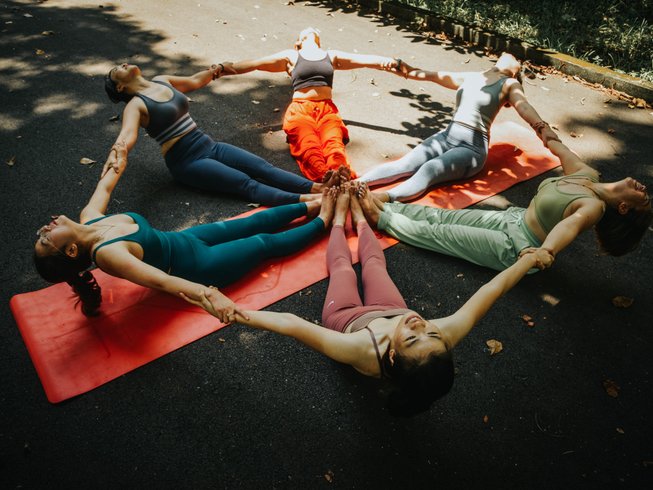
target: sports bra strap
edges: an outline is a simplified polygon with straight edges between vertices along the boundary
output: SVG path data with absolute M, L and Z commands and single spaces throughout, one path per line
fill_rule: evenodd
M 385 371 L 383 367 L 382 359 L 376 339 L 373 332 L 372 331 L 369 327 L 370 326 L 366 326 L 363 328 L 367 329 L 370 334 L 372 340 L 376 355 L 379 365 L 382 377 L 385 377 Z

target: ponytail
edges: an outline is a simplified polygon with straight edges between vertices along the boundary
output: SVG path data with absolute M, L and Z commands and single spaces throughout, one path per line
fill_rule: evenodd
M 91 272 L 87 270 L 92 264 L 90 257 L 86 254 L 82 255 L 77 258 L 72 258 L 64 254 L 60 253 L 44 256 L 38 256 L 35 251 L 33 258 L 35 266 L 40 276 L 47 281 L 53 283 L 59 283 L 64 282 L 68 283 L 79 298 L 82 312 L 85 316 L 94 316 L 98 314 L 102 299 L 101 294 L 101 289 Z

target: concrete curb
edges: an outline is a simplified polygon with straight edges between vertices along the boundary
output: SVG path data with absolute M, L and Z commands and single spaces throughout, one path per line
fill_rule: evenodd
M 632 97 L 642 99 L 653 105 L 653 84 L 644 80 L 624 74 L 551 50 L 540 49 L 522 41 L 489 31 L 462 24 L 453 19 L 436 15 L 426 10 L 389 1 L 377 0 L 357 0 L 357 4 L 374 9 L 380 14 L 387 13 L 405 21 L 418 22 L 423 28 L 443 33 L 474 45 L 499 51 L 507 51 L 522 59 L 528 59 L 537 64 L 553 67 L 565 74 L 579 77 L 591 83 L 595 83 L 607 88 L 622 92 Z

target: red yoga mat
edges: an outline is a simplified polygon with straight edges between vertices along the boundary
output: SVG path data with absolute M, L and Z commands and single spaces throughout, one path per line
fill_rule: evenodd
M 38 291 L 15 295 L 10 302 L 10 306 L 49 401 L 55 403 L 82 394 L 223 327 L 219 321 L 202 310 L 170 295 L 147 289 L 96 270 L 94 274 L 102 288 L 104 299 L 100 316 L 88 319 L 82 315 L 67 284 L 54 285 Z M 463 208 L 504 190 L 521 181 L 529 179 L 559 165 L 558 160 L 544 147 L 531 130 L 512 123 L 502 123 L 493 127 L 491 146 L 485 169 L 473 180 L 441 186 L 416 202 L 437 207 Z M 325 258 L 328 239 L 327 234 L 321 239 L 298 254 L 263 264 L 236 284 L 224 289 L 225 293 L 245 309 L 261 309 L 327 277 Z M 393 239 L 377 234 L 384 249 L 396 243 Z M 348 237 L 355 258 L 355 235 L 348 229 Z

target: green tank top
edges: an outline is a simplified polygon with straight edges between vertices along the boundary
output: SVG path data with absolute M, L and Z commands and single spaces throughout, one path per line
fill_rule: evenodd
M 579 173 L 566 176 L 549 178 L 544 180 L 539 186 L 536 194 L 532 200 L 536 217 L 543 230 L 548 234 L 563 218 L 564 213 L 567 207 L 573 202 L 578 199 L 590 197 L 585 193 L 572 193 L 562 192 L 558 187 L 558 182 L 569 182 L 575 179 L 588 179 L 594 183 L 598 182 L 598 178 L 594 175 Z

